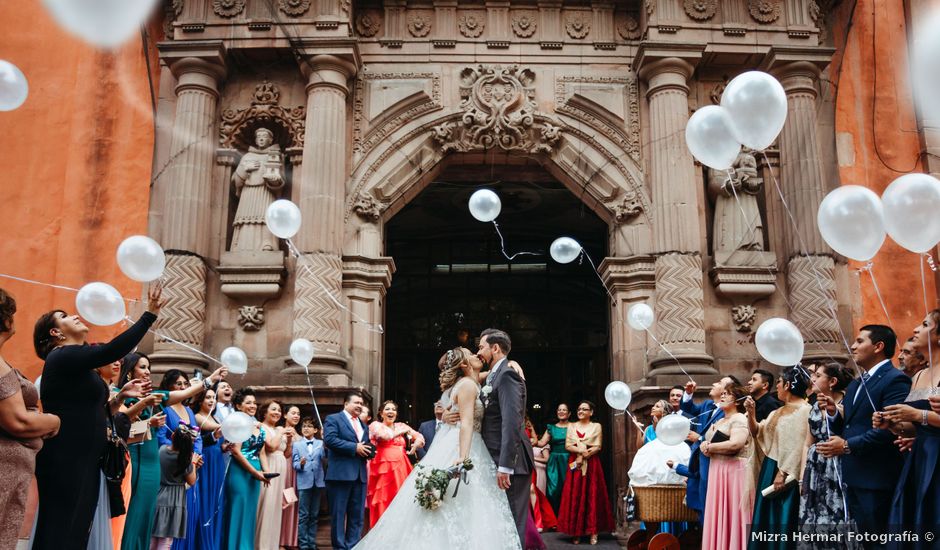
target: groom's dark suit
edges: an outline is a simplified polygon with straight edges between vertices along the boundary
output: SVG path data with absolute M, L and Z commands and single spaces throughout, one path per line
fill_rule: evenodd
M 526 521 L 529 511 L 531 473 L 534 468 L 534 459 L 531 444 L 524 430 L 524 419 L 526 403 L 526 386 L 518 373 L 508 365 L 508 360 L 503 357 L 492 369 L 481 394 L 484 405 L 484 411 L 482 423 L 482 438 L 500 472 L 507 473 L 511 472 L 511 486 L 506 491 L 512 514 L 516 524 L 522 546 L 525 547 L 524 538 Z

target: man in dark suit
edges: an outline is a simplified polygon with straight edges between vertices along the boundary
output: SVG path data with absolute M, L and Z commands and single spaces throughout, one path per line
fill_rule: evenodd
M 896 336 L 891 328 L 883 325 L 867 325 L 861 328 L 851 348 L 853 360 L 865 374 L 848 384 L 843 401 L 844 410 L 840 413 L 832 399 L 825 396 L 819 396 L 820 407 L 828 411 L 832 436 L 827 442 L 817 443 L 817 449 L 824 457 L 841 456 L 842 479 L 847 487 L 846 498 L 850 513 L 862 532 L 882 533 L 886 531 L 892 497 L 903 463 L 903 458 L 894 444 L 894 435 L 888 430 L 872 428 L 872 417 L 875 411 L 883 411 L 886 406 L 903 402 L 911 389 L 911 379 L 892 365 L 891 361 L 896 349 Z
M 520 375 L 508 365 L 507 355 L 511 348 L 510 338 L 505 332 L 495 329 L 486 329 L 481 334 L 478 356 L 491 368 L 481 392 L 484 409 L 481 434 L 484 442 L 497 467 L 497 483 L 506 493 L 522 546 L 525 547 L 525 525 L 529 512 L 531 473 L 534 469 L 534 457 L 530 441 L 524 431 L 524 418 L 526 403 L 526 386 Z
M 368 477 L 365 463 L 373 450 L 369 443 L 369 431 L 367 425 L 359 418 L 363 407 L 363 395 L 357 391 L 350 391 L 345 398 L 343 411 L 327 417 L 324 423 L 324 443 L 327 449 L 328 467 L 325 479 L 328 499 L 331 515 L 331 533 L 332 547 L 336 550 L 349 550 L 359 542 L 363 525 L 365 494 Z
M 432 442 L 437 431 L 440 427 L 442 423 L 442 416 L 444 411 L 443 406 L 439 400 L 434 405 L 435 420 L 429 420 L 421 423 L 418 430 L 425 440 L 425 444 L 423 447 L 416 449 L 416 455 L 419 460 L 423 459 Z
M 775 391 L 774 378 L 773 374 L 766 370 L 762 369 L 756 369 L 752 374 L 751 378 L 748 384 L 748 391 L 750 395 L 755 402 L 755 414 L 757 422 L 760 422 L 768 417 L 770 413 L 782 406 L 784 404 L 773 394 Z

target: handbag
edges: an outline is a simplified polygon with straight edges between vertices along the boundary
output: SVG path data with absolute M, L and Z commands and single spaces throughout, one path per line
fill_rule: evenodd
M 107 403 L 105 405 L 107 411 L 109 420 L 107 440 L 104 450 L 99 460 L 99 465 L 105 476 L 106 480 L 120 484 L 124 477 L 129 460 L 129 452 L 126 442 L 120 436 L 115 427 L 114 418 Z

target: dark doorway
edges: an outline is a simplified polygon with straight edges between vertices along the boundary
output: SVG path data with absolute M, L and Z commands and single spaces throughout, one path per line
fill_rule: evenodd
M 588 262 L 560 265 L 550 259 L 547 248 L 554 239 L 565 234 L 578 240 L 596 262 L 606 256 L 607 226 L 571 192 L 538 165 L 497 168 L 460 165 L 448 168 L 386 225 L 386 253 L 395 259 L 397 269 L 387 296 L 384 397 L 398 401 L 401 417 L 413 425 L 433 417 L 433 403 L 439 396 L 437 361 L 446 350 L 459 344 L 475 350 L 479 333 L 490 326 L 506 330 L 514 341 L 510 356 L 523 366 L 527 378 L 529 414 L 540 435 L 555 418 L 555 406 L 562 400 L 572 404 L 579 399 L 590 399 L 599 407 L 594 417 L 610 432 L 606 406 L 602 406 L 603 390 L 609 380 L 609 312 L 605 290 Z M 493 224 L 473 220 L 467 205 L 471 193 L 483 186 L 495 190 L 502 199 L 502 212 L 497 220 L 509 255 L 519 251 L 539 252 L 539 256 L 520 255 L 510 262 L 503 256 Z M 467 331 L 468 340 L 461 342 L 461 330 Z

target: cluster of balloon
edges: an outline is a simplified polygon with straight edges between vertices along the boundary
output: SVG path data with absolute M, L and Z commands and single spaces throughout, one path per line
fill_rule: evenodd
M 125 301 L 119 292 L 112 286 L 102 282 L 94 282 L 84 285 L 78 292 L 76 298 L 76 308 L 81 317 L 94 325 L 105 326 L 116 324 L 124 319 L 126 315 Z
M 268 207 L 265 214 L 265 222 L 269 230 L 276 236 L 282 239 L 290 239 L 298 232 L 301 225 L 302 219 L 301 212 L 298 206 L 289 200 L 283 199 L 272 202 Z
M 552 242 L 550 246 L 550 256 L 557 262 L 563 264 L 567 264 L 577 259 L 582 252 L 582 247 L 575 239 L 568 237 L 559 237 Z
M 16 109 L 24 103 L 28 95 L 28 83 L 26 78 L 22 71 L 14 64 L 5 60 L 0 60 L 0 111 L 11 111 Z
M 248 367 L 248 361 L 247 356 L 244 351 L 237 347 L 232 346 L 224 349 L 220 356 L 221 363 L 227 368 L 230 373 L 235 374 L 246 374 Z
M 653 310 L 650 306 L 644 303 L 637 303 L 630 307 L 627 314 L 627 320 L 629 325 L 636 330 L 649 330 L 655 319 Z
M 632 393 L 628 385 L 621 381 L 612 381 L 605 389 L 605 400 L 611 409 L 625 411 L 628 407 L 632 400 Z
M 141 25 L 147 22 L 160 0 L 42 0 L 45 6 L 54 19 L 63 29 L 96 47 L 105 48 L 114 48 L 124 43 L 137 34 Z
M 657 439 L 668 446 L 674 446 L 682 444 L 687 438 L 691 429 L 691 420 L 680 413 L 673 413 L 663 417 L 657 424 L 655 430 Z
M 154 240 L 148 236 L 137 235 L 125 239 L 117 249 L 117 262 L 123 273 L 133 280 L 141 282 L 150 282 L 160 278 L 165 270 L 166 260 L 164 249 Z
M 236 444 L 240 444 L 250 438 L 257 421 L 246 413 L 238 411 L 226 417 L 221 426 L 222 433 L 226 441 Z
M 864 187 L 855 185 L 845 185 L 830 192 L 821 203 L 817 215 L 817 224 L 823 238 L 832 249 L 842 255 L 860 262 L 865 262 L 873 258 L 882 245 L 886 237 L 882 202 L 876 193 Z
M 882 194 L 882 200 L 884 211 L 884 226 L 888 235 L 901 246 L 916 253 L 926 253 L 940 242 L 940 216 L 936 216 L 940 208 L 940 180 L 926 174 L 916 173 L 902 176 L 893 181 Z
M 755 344 L 760 355 L 769 362 L 779 366 L 792 366 L 797 364 L 801 361 L 804 351 L 804 341 L 798 328 L 791 321 L 781 318 L 772 318 L 765 321 L 758 327 L 755 337 Z
M 481 189 L 474 192 L 471 196 L 469 202 L 469 209 L 472 216 L 479 221 L 487 223 L 495 220 L 501 212 L 501 201 L 497 194 L 491 190 L 487 189 Z

